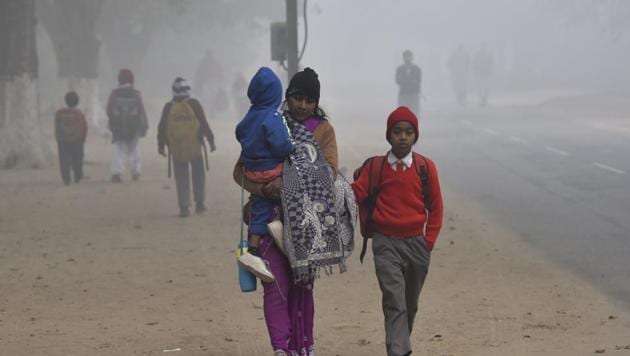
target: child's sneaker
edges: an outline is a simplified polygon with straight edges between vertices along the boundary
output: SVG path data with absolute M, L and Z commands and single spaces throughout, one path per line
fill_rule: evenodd
M 268 269 L 265 263 L 261 258 L 250 253 L 245 253 L 238 257 L 238 262 L 246 268 L 251 272 L 263 282 L 269 283 L 274 281 L 275 279 L 272 273 Z
M 276 245 L 282 252 L 282 253 L 286 255 L 285 247 L 284 243 L 283 234 L 283 223 L 279 220 L 275 220 L 267 224 L 267 228 L 269 233 L 273 238 Z

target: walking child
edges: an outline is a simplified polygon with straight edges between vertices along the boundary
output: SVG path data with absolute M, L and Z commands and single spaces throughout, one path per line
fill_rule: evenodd
M 244 173 L 248 180 L 258 183 L 267 183 L 281 176 L 283 163 L 285 159 L 294 149 L 288 128 L 282 114 L 277 112 L 282 100 L 283 91 L 280 80 L 272 70 L 266 67 L 261 67 L 251 80 L 248 89 L 248 96 L 252 105 L 245 116 L 236 127 L 236 137 L 242 148 L 240 158 L 244 165 Z M 239 262 L 264 282 L 270 282 L 275 279 L 259 255 L 260 236 L 268 234 L 268 223 L 272 217 L 274 208 L 278 202 L 260 195 L 253 194 L 251 198 L 251 209 L 249 223 L 250 236 L 248 252 L 239 256 Z
M 84 145 L 87 134 L 87 122 L 83 113 L 77 107 L 79 103 L 79 97 L 76 92 L 72 91 L 65 94 L 65 101 L 66 107 L 58 110 L 55 115 L 55 135 L 58 146 L 58 152 L 61 176 L 65 185 L 69 185 L 72 181 L 71 172 L 74 177 L 74 182 L 77 183 L 83 178 L 83 165 Z
M 128 69 L 121 69 L 118 76 L 118 80 L 119 86 L 112 91 L 108 99 L 107 108 L 108 122 L 110 130 L 112 134 L 112 142 L 114 146 L 114 150 L 111 165 L 111 169 L 112 175 L 111 180 L 114 184 L 122 182 L 122 174 L 126 163 L 129 162 L 131 167 L 132 177 L 134 181 L 139 179 L 141 174 L 141 159 L 138 144 L 140 138 L 145 137 L 148 129 L 148 121 L 141 94 L 134 86 L 134 74 Z
M 387 121 L 386 138 L 392 149 L 384 156 L 370 157 L 355 173 L 355 181 L 352 186 L 361 209 L 364 239 L 371 236 L 376 274 L 382 294 L 382 305 L 385 321 L 387 356 L 399 356 L 411 354 L 410 336 L 418 306 L 419 295 L 428 272 L 431 253 L 442 225 L 443 206 L 437 170 L 433 161 L 414 152 L 412 148 L 419 138 L 418 118 L 406 107 L 399 107 L 390 114 Z
M 209 143 L 211 152 L 216 150 L 213 133 L 206 119 L 204 111 L 199 101 L 191 96 L 191 89 L 184 78 L 177 76 L 172 85 L 173 98 L 164 106 L 158 127 L 158 153 L 163 156 L 167 156 L 165 149 L 168 145 L 169 153 L 169 160 L 173 162 L 178 203 L 180 211 L 180 217 L 185 218 L 190 215 L 190 184 L 192 179 L 193 198 L 195 202 L 195 212 L 199 214 L 204 213 L 207 209 L 205 205 L 205 175 L 202 151 L 204 147 L 204 138 Z

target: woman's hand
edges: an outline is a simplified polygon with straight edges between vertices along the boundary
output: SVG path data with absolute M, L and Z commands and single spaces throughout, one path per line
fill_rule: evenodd
M 278 177 L 273 180 L 267 183 L 262 186 L 262 192 L 265 197 L 269 199 L 279 199 L 281 194 L 281 192 L 282 182 L 280 177 Z

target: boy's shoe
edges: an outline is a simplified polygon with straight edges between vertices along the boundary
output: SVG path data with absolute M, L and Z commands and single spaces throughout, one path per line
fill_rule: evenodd
M 268 269 L 264 261 L 260 257 L 252 255 L 251 253 L 245 253 L 238 257 L 238 262 L 242 265 L 257 277 L 263 282 L 269 283 L 274 281 L 275 279 L 272 273 Z
M 140 175 L 139 173 L 136 173 L 132 174 L 132 180 L 134 181 L 138 181 L 140 179 Z
M 285 247 L 284 243 L 283 234 L 283 223 L 279 220 L 275 220 L 267 224 L 267 228 L 269 233 L 273 238 L 276 245 L 282 252 L 282 253 L 286 255 Z
M 122 178 L 121 178 L 120 174 L 113 174 L 111 178 L 111 182 L 116 183 L 120 183 L 122 182 Z
M 201 214 L 207 211 L 207 209 L 205 205 L 203 204 L 196 204 L 195 212 L 198 214 Z
M 180 208 L 180 212 L 179 217 L 184 218 L 189 216 L 190 214 L 189 210 L 186 206 L 186 208 Z

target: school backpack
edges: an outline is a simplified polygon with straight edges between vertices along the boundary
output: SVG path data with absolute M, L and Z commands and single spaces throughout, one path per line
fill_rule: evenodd
M 360 254 L 360 261 L 363 262 L 367 247 L 367 240 L 372 237 L 373 233 L 375 232 L 374 228 L 373 213 L 376 206 L 377 198 L 380 192 L 380 185 L 384 169 L 384 165 L 388 164 L 386 156 L 374 156 L 366 160 L 359 169 L 354 172 L 354 176 L 355 182 L 364 170 L 369 174 L 368 185 L 368 196 L 359 206 L 359 210 L 360 230 L 363 237 L 363 242 Z M 431 211 L 429 200 L 428 163 L 425 157 L 413 151 L 413 165 L 419 177 L 423 193 L 423 202 L 426 210 Z
M 77 142 L 83 140 L 84 127 L 82 121 L 81 113 L 77 110 L 69 109 L 62 109 L 57 112 L 57 132 L 56 132 L 58 141 L 63 142 Z
M 129 87 L 130 88 L 119 88 L 114 91 L 112 95 L 113 126 L 113 133 L 116 138 L 127 141 L 132 139 L 143 130 L 143 125 L 140 99 L 133 88 Z
M 173 159 L 179 162 L 186 162 L 201 157 L 201 152 L 202 144 L 199 135 L 199 122 L 194 112 L 187 99 L 179 101 L 173 100 L 167 118 L 166 134 L 169 151 Z

